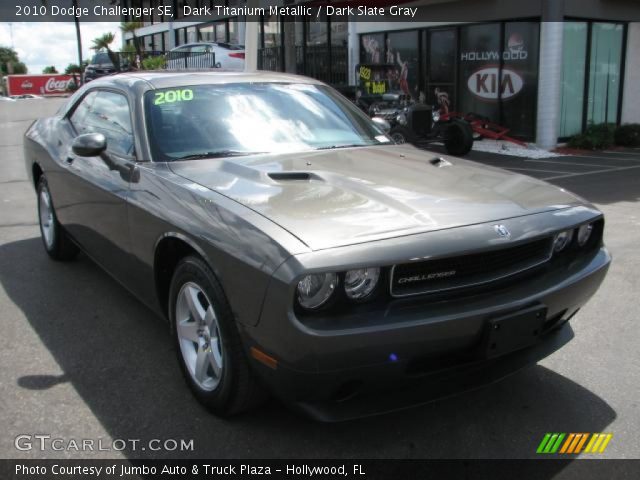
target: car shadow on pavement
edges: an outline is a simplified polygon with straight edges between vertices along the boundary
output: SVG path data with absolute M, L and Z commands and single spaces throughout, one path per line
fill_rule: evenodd
M 194 440 L 194 450 L 189 452 L 123 451 L 129 458 L 532 458 L 545 432 L 601 432 L 615 419 L 616 413 L 605 401 L 574 382 L 541 366 L 532 367 L 492 386 L 413 409 L 377 417 L 336 424 L 321 424 L 303 417 L 272 401 L 261 408 L 229 420 L 221 420 L 209 414 L 193 399 L 180 374 L 167 325 L 84 256 L 68 264 L 49 261 L 38 237 L 0 245 L 0 284 L 10 299 L 21 311 L 63 372 L 34 372 L 30 376 L 16 374 L 14 389 L 24 396 L 46 396 L 49 389 L 68 381 L 112 438 Z M 34 425 L 34 429 L 43 430 L 44 425 Z M 47 405 L 46 397 L 38 401 Z

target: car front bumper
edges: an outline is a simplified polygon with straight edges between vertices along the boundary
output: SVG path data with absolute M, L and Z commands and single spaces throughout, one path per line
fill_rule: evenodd
M 349 319 L 349 328 L 337 329 L 330 325 L 321 330 L 309 328 L 290 316 L 288 322 L 272 321 L 277 314 L 277 303 L 265 302 L 263 320 L 258 327 L 243 329 L 246 347 L 254 346 L 278 360 L 277 368 L 269 368 L 258 362 L 253 362 L 257 373 L 277 396 L 315 418 L 324 421 L 339 421 L 406 408 L 488 384 L 542 359 L 566 344 L 574 335 L 568 322 L 598 289 L 607 272 L 611 258 L 604 246 L 591 255 L 574 260 L 567 268 L 537 276 L 504 289 L 454 301 L 423 303 L 415 299 L 394 301 L 378 316 L 359 319 L 368 324 L 358 329 L 358 318 Z M 486 333 L 491 319 L 515 314 L 531 308 L 540 308 L 546 317 L 540 333 L 528 345 L 498 356 L 487 356 Z

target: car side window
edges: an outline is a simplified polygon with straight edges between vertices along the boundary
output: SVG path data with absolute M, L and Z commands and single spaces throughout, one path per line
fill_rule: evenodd
M 98 91 L 95 96 L 88 110 L 79 124 L 74 123 L 73 116 L 71 120 L 79 133 L 86 133 L 95 132 L 102 133 L 107 138 L 107 151 L 122 156 L 131 156 L 134 150 L 133 129 L 131 121 L 129 104 L 125 96 L 118 93 L 106 91 Z
M 87 133 L 85 132 L 81 132 L 81 128 L 94 100 L 97 92 L 93 91 L 88 94 L 82 99 L 73 112 L 70 117 L 70 121 L 79 133 Z
M 192 47 L 191 48 L 191 53 L 205 53 L 210 51 L 210 46 L 206 45 L 196 45 Z

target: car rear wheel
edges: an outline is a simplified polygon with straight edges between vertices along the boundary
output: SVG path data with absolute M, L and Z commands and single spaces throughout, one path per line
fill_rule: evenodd
M 259 385 L 250 369 L 230 307 L 220 285 L 211 270 L 203 260 L 193 255 L 182 260 L 178 265 L 173 276 L 170 291 L 170 318 L 180 365 L 187 383 L 198 400 L 213 413 L 220 416 L 228 416 L 239 413 L 252 407 L 264 399 L 266 395 Z
M 39 225 L 43 244 L 48 255 L 55 260 L 64 261 L 72 260 L 78 254 L 78 248 L 69 238 L 66 232 L 58 221 L 55 212 L 52 199 L 46 179 L 43 174 L 40 178 L 37 188 Z

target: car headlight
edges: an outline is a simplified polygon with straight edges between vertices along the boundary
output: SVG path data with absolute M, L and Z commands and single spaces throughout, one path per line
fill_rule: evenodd
M 322 273 L 320 274 L 313 274 L 305 276 L 297 285 L 298 301 L 302 307 L 310 310 L 318 308 L 327 302 L 334 292 L 338 283 L 338 276 L 334 273 Z
M 554 242 L 553 249 L 555 253 L 561 252 L 563 250 L 568 246 L 572 238 L 573 230 L 567 230 L 560 233 L 556 235 Z
M 579 227 L 577 233 L 577 241 L 579 246 L 582 247 L 587 243 L 590 237 L 593 230 L 593 224 L 589 223 Z
M 397 115 L 396 120 L 400 125 L 406 126 L 408 122 L 407 119 L 406 115 L 403 113 L 401 113 Z
M 440 112 L 437 110 L 433 110 L 432 114 L 432 118 L 434 122 L 438 122 L 440 119 Z
M 360 300 L 369 296 L 374 290 L 378 282 L 380 275 L 380 268 L 363 268 L 361 269 L 350 270 L 346 272 L 344 280 L 344 287 L 346 296 L 352 300 Z

